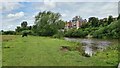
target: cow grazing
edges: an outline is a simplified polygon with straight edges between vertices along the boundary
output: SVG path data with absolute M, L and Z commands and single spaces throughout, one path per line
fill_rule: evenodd
M 27 33 L 25 32 L 23 32 L 22 37 L 26 36 L 27 38 Z

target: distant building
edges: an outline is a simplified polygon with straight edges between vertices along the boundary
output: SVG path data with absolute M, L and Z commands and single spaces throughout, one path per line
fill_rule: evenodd
M 74 19 L 70 20 L 72 21 L 66 22 L 65 27 L 65 29 L 70 29 L 74 28 L 79 29 L 82 25 L 82 24 L 87 22 L 86 18 L 84 21 L 80 16 L 76 16 L 72 18 Z
M 72 22 L 71 21 L 67 22 L 67 20 L 65 24 L 65 29 L 69 29 L 72 28 Z

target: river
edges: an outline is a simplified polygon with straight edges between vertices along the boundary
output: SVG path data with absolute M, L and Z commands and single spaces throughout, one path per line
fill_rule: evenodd
M 118 40 L 114 39 L 102 39 L 88 38 L 65 38 L 65 40 L 77 42 L 80 42 L 82 45 L 82 47 L 86 54 L 90 55 L 91 56 L 97 52 L 97 51 L 101 51 L 105 50 L 108 46 L 115 44 L 119 43 L 118 42 Z

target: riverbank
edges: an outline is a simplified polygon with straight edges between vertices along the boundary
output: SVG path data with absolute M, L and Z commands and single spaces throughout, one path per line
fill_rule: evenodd
M 76 46 L 76 43 L 71 42 L 64 40 L 57 39 L 46 37 L 31 36 L 25 37 L 22 38 L 21 36 L 17 35 L 10 36 L 8 35 L 4 35 L 2 40 L 3 52 L 3 62 L 2 60 L 3 66 L 117 66 L 118 62 L 118 54 L 117 50 L 113 49 L 109 49 L 103 52 L 98 53 L 94 56 L 87 58 L 89 57 L 85 57 L 79 54 L 81 53 L 77 51 L 66 51 L 61 50 L 61 46 Z

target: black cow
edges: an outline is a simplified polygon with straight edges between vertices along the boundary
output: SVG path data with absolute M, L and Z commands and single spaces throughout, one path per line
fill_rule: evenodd
M 26 36 L 27 38 L 28 33 L 27 32 L 23 32 L 22 37 Z

